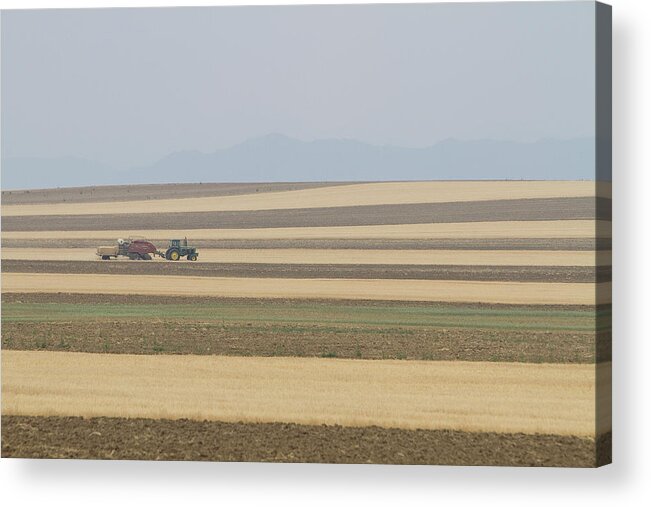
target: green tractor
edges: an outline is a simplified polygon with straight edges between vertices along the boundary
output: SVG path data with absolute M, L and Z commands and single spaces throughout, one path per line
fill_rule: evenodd
M 198 253 L 196 247 L 188 246 L 187 236 L 184 240 L 176 239 L 170 240 L 168 248 L 165 253 L 165 258 L 168 260 L 176 261 L 185 256 L 190 261 L 196 261 L 198 258 Z

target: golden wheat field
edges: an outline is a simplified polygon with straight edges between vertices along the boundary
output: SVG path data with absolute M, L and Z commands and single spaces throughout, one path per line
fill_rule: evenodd
M 138 235 L 154 240 L 190 235 L 194 239 L 222 240 L 233 239 L 381 239 L 452 239 L 527 238 L 594 238 L 596 233 L 599 237 L 610 237 L 611 231 L 610 222 L 587 220 L 555 220 L 553 221 L 513 221 L 458 223 L 407 224 L 395 225 L 347 226 L 230 229 L 194 229 L 190 230 L 168 229 L 104 230 L 100 231 L 88 230 L 3 231 L 2 236 L 7 240 L 33 239 L 37 240 L 56 239 L 94 239 L 100 241 L 113 241 L 117 238 Z
M 595 435 L 595 368 L 589 365 L 525 365 L 514 363 L 488 363 L 338 360 L 323 359 L 144 356 L 16 351 L 5 351 L 2 358 L 3 413 L 13 415 L 66 415 L 171 418 L 189 418 L 252 422 L 294 422 L 306 424 L 377 425 L 385 427 L 587 435 Z
M 609 302 L 609 283 L 598 284 L 602 290 L 595 292 L 594 284 L 576 283 L 488 282 L 432 280 L 350 279 L 299 279 L 203 277 L 150 275 L 130 275 L 27 273 L 3 273 L 2 278 L 3 292 L 46 293 L 66 292 L 92 294 L 131 294 L 181 296 L 212 296 L 258 298 L 327 298 L 357 300 L 476 302 L 511 304 L 580 304 L 591 305 Z
M 200 262 L 224 263 L 264 263 L 285 264 L 289 263 L 306 264 L 360 264 L 449 265 L 473 265 L 482 266 L 499 265 L 522 266 L 586 266 L 607 265 L 611 263 L 611 252 L 579 251 L 489 250 L 375 250 L 353 249 L 218 249 L 202 248 L 200 254 Z M 3 248 L 1 252 L 2 259 L 15 260 L 67 260 L 88 261 L 99 260 L 91 248 Z M 162 258 L 153 259 L 162 262 Z
M 106 203 L 73 203 L 18 205 L 2 206 L 2 216 L 111 214 L 118 213 L 155 213 L 158 208 L 170 212 L 234 211 L 309 208 L 421 203 L 476 201 L 488 200 L 575 197 L 589 197 L 595 195 L 595 183 L 587 181 L 539 181 L 531 182 L 513 181 L 459 182 L 437 181 L 372 183 L 268 193 L 231 196 L 205 197 L 174 199 L 159 199 L 155 209 L 150 200 Z

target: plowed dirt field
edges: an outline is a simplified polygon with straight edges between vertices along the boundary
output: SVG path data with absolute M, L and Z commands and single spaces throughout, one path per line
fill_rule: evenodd
M 211 421 L 103 418 L 2 416 L 2 457 L 47 458 L 224 461 L 409 464 L 524 466 L 590 467 L 610 462 L 610 432 L 596 439 L 551 435 L 508 434 L 486 432 L 478 433 L 441 430 L 416 430 L 388 429 L 375 426 L 362 428 L 320 425 L 316 426 L 281 423 L 230 423 Z

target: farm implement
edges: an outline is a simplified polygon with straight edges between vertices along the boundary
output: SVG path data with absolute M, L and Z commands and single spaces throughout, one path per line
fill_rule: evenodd
M 117 259 L 119 257 L 125 257 L 131 260 L 152 260 L 156 255 L 167 260 L 176 261 L 184 257 L 190 261 L 196 261 L 198 258 L 198 252 L 196 248 L 188 245 L 187 237 L 183 240 L 177 239 L 171 239 L 166 250 L 160 250 L 152 243 L 144 238 L 136 237 L 130 237 L 127 239 L 118 239 L 116 245 L 110 246 L 101 246 L 97 248 L 96 255 L 103 260 Z

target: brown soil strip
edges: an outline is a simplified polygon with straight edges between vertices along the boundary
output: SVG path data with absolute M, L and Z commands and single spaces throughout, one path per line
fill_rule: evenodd
M 612 240 L 608 238 L 562 238 L 538 239 L 534 238 L 456 239 L 327 239 L 272 239 L 268 240 L 244 239 L 227 239 L 217 240 L 193 238 L 191 243 L 199 248 L 224 249 L 284 249 L 288 248 L 309 249 L 404 250 L 515 250 L 548 251 L 606 251 L 612 249 Z M 2 238 L 2 248 L 88 248 L 94 250 L 98 245 L 98 239 L 73 239 L 69 238 L 53 239 L 8 239 Z M 165 243 L 166 238 L 160 238 L 160 242 Z
M 374 425 L 390 428 L 538 433 L 593 437 L 611 429 L 610 419 L 598 420 L 595 413 L 596 370 L 602 370 L 604 384 L 608 379 L 611 364 L 532 364 L 497 362 L 362 360 L 322 358 L 99 354 L 64 352 L 2 350 L 2 415 L 44 415 L 99 417 L 135 417 L 206 420 L 230 422 L 291 422 L 301 424 L 337 424 L 356 427 Z
M 467 280 L 567 283 L 590 283 L 611 281 L 611 266 L 481 266 L 386 264 L 370 265 L 348 264 L 287 264 L 237 263 L 212 263 L 127 261 L 52 261 L 2 260 L 2 273 L 112 274 L 121 275 L 160 275 L 245 278 L 338 279 Z
M 380 205 L 250 211 L 228 211 L 206 212 L 89 215 L 3 216 L 3 231 L 46 231 L 50 230 L 89 231 L 123 229 L 164 229 L 172 226 L 176 229 L 193 229 L 210 228 L 231 229 L 382 225 L 499 221 L 600 220 L 610 220 L 611 216 L 597 215 L 596 210 L 608 210 L 606 206 L 597 206 L 597 199 L 590 197 L 526 199 L 440 203 Z
M 610 361 L 611 333 L 582 332 L 578 331 L 548 332 L 526 330 L 454 328 L 437 328 L 418 326 L 391 326 L 278 322 L 227 322 L 178 319 L 107 318 L 102 320 L 2 322 L 2 350 L 39 350 L 123 354 L 180 354 L 240 356 L 329 357 L 356 359 L 390 359 L 448 361 L 454 360 L 547 363 L 590 363 Z
M 264 423 L 250 424 L 184 420 L 107 418 L 2 416 L 2 457 L 35 458 L 166 460 L 213 461 L 411 464 L 453 465 L 592 467 L 610 462 L 610 432 L 598 439 L 548 435 L 529 435 L 514 433 L 476 433 L 456 431 L 387 429 L 374 426 L 355 428 L 339 426 Z
M 67 303 L 108 304 L 125 303 L 125 296 L 116 294 L 94 294 L 68 293 L 63 291 L 55 293 L 33 292 L 28 293 L 12 292 L 2 292 L 1 297 L 2 303 Z M 476 302 L 463 304 L 446 302 L 436 302 L 435 306 L 453 309 L 458 307 L 484 309 L 498 309 L 502 310 L 517 309 L 528 309 L 534 311 L 565 310 L 582 311 L 589 312 L 602 311 L 611 312 L 611 304 L 598 305 L 560 304 L 556 305 L 514 304 L 500 304 Z M 184 304 L 192 305 L 197 304 L 206 305 L 212 302 L 229 303 L 241 303 L 244 299 L 214 296 L 180 296 L 158 295 L 154 298 L 148 295 L 129 294 L 128 298 L 134 305 L 143 304 L 177 305 Z M 382 306 L 388 304 L 407 307 L 430 307 L 434 304 L 430 302 L 418 301 L 360 300 L 348 300 L 345 305 L 353 307 L 357 305 L 372 306 Z M 327 306 L 340 305 L 342 301 L 331 299 L 274 298 L 272 302 L 276 305 L 285 305 L 289 307 L 308 304 L 313 305 L 317 304 Z M 268 304 L 269 300 L 264 298 L 245 298 L 246 304 L 250 307 Z
M 126 185 L 81 187 L 31 190 L 12 190 L 2 191 L 2 205 L 39 204 L 47 204 L 93 202 L 137 201 L 147 200 L 206 197 L 240 195 L 272 192 L 289 191 L 352 184 L 349 182 L 302 182 L 297 183 L 213 183 Z

